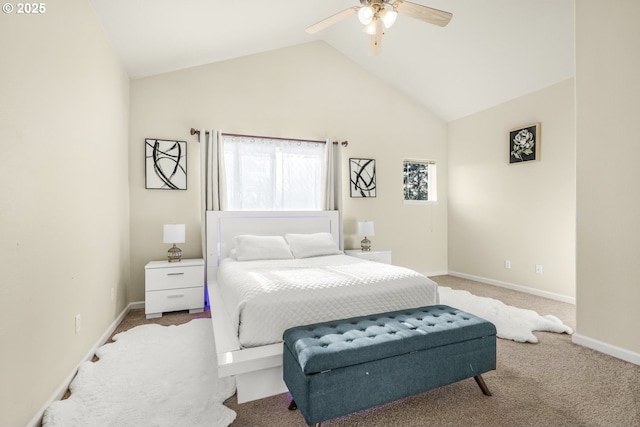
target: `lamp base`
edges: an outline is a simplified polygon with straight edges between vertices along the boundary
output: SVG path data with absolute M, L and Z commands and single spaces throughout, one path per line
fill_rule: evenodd
M 361 250 L 364 251 L 370 251 L 371 249 L 371 241 L 365 237 L 361 242 Z
M 173 248 L 172 246 L 168 251 L 168 262 L 180 262 L 181 260 L 182 253 L 181 249 L 176 246 L 176 244 L 173 244 Z

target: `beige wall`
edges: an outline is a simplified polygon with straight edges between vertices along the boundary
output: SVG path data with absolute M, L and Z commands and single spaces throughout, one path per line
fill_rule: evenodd
M 585 339 L 596 340 L 589 345 L 616 347 L 635 353 L 635 361 L 640 364 L 640 311 L 638 307 L 640 296 L 640 194 L 638 187 L 640 180 L 640 139 L 637 129 L 640 112 L 640 30 L 638 23 L 640 3 L 634 0 L 613 0 L 606 3 L 606 17 L 602 12 L 602 2 L 593 0 L 579 0 L 576 5 L 577 183 L 577 333 Z
M 49 3 L 45 14 L 38 16 L 6 14 L 0 17 L 0 139 L 3 178 L 0 182 L 0 223 L 2 239 L 0 256 L 0 426 L 24 426 L 45 405 L 126 305 L 129 268 L 129 222 L 127 141 L 128 119 L 128 78 L 113 54 L 88 3 L 83 0 L 66 0 Z M 75 335 L 74 317 L 79 313 L 82 317 L 82 330 Z M 111 288 L 117 296 L 111 301 Z
M 571 79 L 449 124 L 449 270 L 525 288 L 536 293 L 569 300 L 575 297 L 575 165 L 574 80 Z M 541 122 L 540 149 L 540 160 L 521 164 L 509 164 L 509 130 L 536 122 Z M 543 265 L 543 274 L 535 274 L 535 264 Z M 511 260 L 511 269 L 505 269 L 505 260 Z
M 386 85 L 322 42 L 317 42 L 133 81 L 131 87 L 130 175 L 131 206 L 132 301 L 144 300 L 144 266 L 148 261 L 165 258 L 168 246 L 162 243 L 162 224 L 168 222 L 187 223 L 187 242 L 182 245 L 183 257 L 201 257 L 199 230 L 199 151 L 197 139 L 189 135 L 189 128 L 214 127 L 227 132 L 297 138 L 324 139 L 328 137 L 349 141 L 349 147 L 343 150 L 343 172 L 347 172 L 348 157 L 374 158 L 377 162 L 378 196 L 374 199 L 349 199 L 346 181 L 344 188 L 344 226 L 346 247 L 358 246 L 360 240 L 356 235 L 356 220 L 375 220 L 376 234 L 372 239 L 374 247 L 392 249 L 396 263 L 424 271 L 446 271 L 447 180 L 446 125 L 421 106 Z M 144 141 L 146 137 L 186 140 L 188 144 L 188 191 L 146 190 L 144 178 Z M 402 206 L 402 164 L 403 156 L 438 160 L 441 202 L 435 207 Z

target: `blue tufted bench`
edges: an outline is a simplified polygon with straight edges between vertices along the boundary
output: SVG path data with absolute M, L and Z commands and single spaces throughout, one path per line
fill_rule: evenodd
M 484 394 L 491 395 L 480 374 L 496 369 L 496 328 L 492 323 L 473 315 L 445 305 L 436 305 L 289 328 L 284 332 L 283 379 L 293 397 L 289 409 L 299 408 L 307 424 L 319 426 L 321 422 L 469 378 L 474 377 Z

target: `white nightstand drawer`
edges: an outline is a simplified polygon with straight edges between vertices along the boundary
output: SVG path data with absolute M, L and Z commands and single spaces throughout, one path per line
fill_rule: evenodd
M 191 313 L 204 311 L 204 259 L 185 259 L 179 262 L 151 261 L 145 267 L 145 313 L 147 318 L 161 317 L 164 312 L 183 310 L 188 309 Z
M 145 299 L 145 314 L 157 313 L 160 314 L 164 312 L 191 309 L 201 309 L 204 305 L 204 292 L 203 287 L 197 287 L 193 288 L 188 288 L 167 290 L 146 292 Z
M 204 282 L 204 271 L 202 267 L 198 266 L 186 266 L 184 267 L 158 268 L 152 269 L 150 268 L 145 270 L 145 291 L 151 291 L 199 286 L 203 286 Z

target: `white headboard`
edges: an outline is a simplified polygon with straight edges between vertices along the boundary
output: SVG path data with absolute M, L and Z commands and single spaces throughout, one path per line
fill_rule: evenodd
M 243 234 L 266 235 L 283 235 L 287 233 L 308 233 L 327 232 L 331 233 L 341 250 L 343 249 L 342 234 L 339 211 L 206 211 L 206 236 L 207 244 L 206 253 L 207 276 L 208 280 L 215 280 L 217 268 L 221 260 L 228 256 L 230 250 L 235 247 L 234 236 Z

